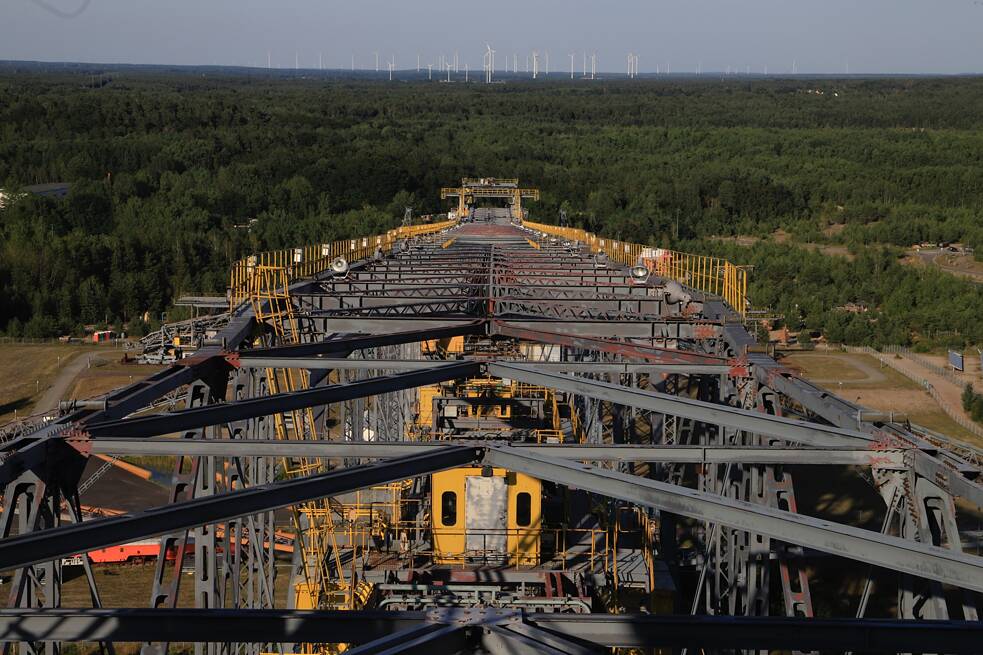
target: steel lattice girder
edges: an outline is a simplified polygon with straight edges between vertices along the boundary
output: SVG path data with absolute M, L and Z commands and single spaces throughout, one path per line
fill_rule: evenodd
M 0 610 L 0 641 L 118 642 L 317 643 L 391 644 L 392 652 L 401 652 L 398 641 L 414 642 L 418 638 L 450 626 L 461 631 L 463 645 L 491 650 L 495 646 L 483 637 L 494 627 L 533 639 L 594 647 L 641 648 L 673 647 L 679 648 L 823 651 L 978 653 L 983 637 L 983 623 L 959 621 L 907 621 L 880 619 L 836 619 L 628 614 L 614 615 L 525 614 L 518 612 L 485 610 L 470 620 L 464 612 L 432 613 L 371 610 L 349 611 L 227 609 L 170 609 L 124 608 L 106 609 Z M 431 644 L 431 653 L 452 653 L 456 650 Z
M 497 321 L 500 326 L 521 329 L 539 330 L 576 336 L 625 339 L 631 338 L 648 339 L 666 339 L 696 341 L 712 339 L 718 340 L 723 338 L 723 326 L 710 322 L 669 320 L 653 321 L 615 321 L 596 319 L 575 319 L 563 320 L 546 318 L 542 319 L 525 318 L 521 319 L 505 318 Z
M 732 366 L 726 363 L 671 363 L 659 361 L 643 363 L 595 362 L 547 362 L 534 362 L 538 370 L 558 372 L 628 374 L 643 373 L 672 373 L 686 375 L 708 374 L 713 375 L 726 375 L 732 370 Z M 312 370 L 322 369 L 339 370 L 417 370 L 434 367 L 435 360 L 336 359 L 321 357 L 257 357 L 249 356 L 238 359 L 239 366 L 249 368 L 300 368 Z M 502 363 L 530 364 L 529 360 L 496 360 Z M 644 355 L 654 359 L 660 356 L 654 354 Z
M 485 321 L 471 318 L 446 325 L 434 325 L 426 328 L 402 331 L 388 331 L 383 334 L 366 334 L 328 339 L 318 342 L 257 349 L 243 350 L 238 353 L 241 359 L 256 357 L 303 357 L 343 353 L 346 355 L 355 350 L 374 347 L 418 342 L 426 340 L 439 339 L 471 334 L 483 334 L 485 330 Z M 353 332 L 363 331 L 356 327 Z
M 488 296 L 483 293 L 464 293 L 472 289 L 460 289 L 456 294 L 438 293 L 438 289 L 419 291 L 413 295 L 404 294 L 394 297 L 388 294 L 372 295 L 308 295 L 297 298 L 304 305 L 318 308 L 314 311 L 336 314 L 347 312 L 357 313 L 368 309 L 410 305 L 425 305 L 438 303 L 487 302 L 493 299 L 497 305 L 504 303 L 517 306 L 533 305 L 547 311 L 536 311 L 537 315 L 565 316 L 565 312 L 573 312 L 576 316 L 591 317 L 599 313 L 619 314 L 640 320 L 660 313 L 661 301 L 654 297 L 640 296 L 627 296 L 623 298 L 599 298 L 598 294 L 586 293 L 582 296 L 552 299 L 529 296 Z
M 578 336 L 606 338 L 677 339 L 692 341 L 723 338 L 722 326 L 716 325 L 667 320 L 659 321 L 617 321 L 581 319 L 564 320 L 524 318 L 520 319 L 499 319 L 499 325 L 527 329 L 533 329 Z M 429 317 L 425 314 L 412 316 L 374 316 L 370 317 L 350 316 L 309 316 L 305 318 L 322 333 L 343 332 L 366 332 L 376 335 L 387 335 L 400 330 L 418 330 L 423 332 L 450 329 L 474 323 L 474 317 Z
M 619 404 L 700 421 L 709 424 L 726 426 L 751 432 L 815 446 L 837 446 L 856 447 L 873 442 L 874 438 L 867 433 L 789 419 L 678 396 L 634 388 L 563 374 L 539 371 L 527 366 L 492 362 L 487 365 L 489 373 L 496 376 L 548 387 Z
M 448 446 L 432 452 L 415 454 L 402 458 L 349 468 L 219 495 L 209 496 L 167 506 L 154 508 L 139 513 L 91 521 L 17 536 L 0 541 L 0 570 L 16 568 L 126 542 L 138 538 L 162 535 L 194 527 L 272 510 L 310 500 L 338 495 L 371 486 L 405 479 L 474 462 L 481 457 L 481 449 L 462 446 Z
M 157 415 L 86 425 L 86 431 L 93 436 L 153 436 L 295 410 L 381 394 L 476 375 L 481 371 L 477 362 L 464 361 L 429 368 L 424 370 L 406 372 L 344 384 L 339 384 L 214 405 Z
M 704 354 L 649 346 L 642 346 L 622 341 L 616 341 L 597 338 L 581 337 L 538 329 L 517 327 L 505 322 L 497 320 L 492 323 L 492 329 L 496 334 L 524 340 L 616 354 L 627 359 L 668 364 L 720 367 L 728 366 L 725 372 L 730 370 L 726 360 L 722 358 Z
M 565 460 L 679 463 L 699 464 L 706 463 L 852 465 L 901 470 L 908 469 L 904 450 L 872 450 L 864 448 L 823 448 L 715 445 L 710 446 L 642 445 L 605 445 L 529 444 L 515 443 L 510 448 L 530 451 Z M 452 442 L 365 442 L 331 441 L 241 440 L 221 439 L 193 440 L 169 438 L 101 438 L 84 440 L 83 448 L 95 454 L 241 457 L 264 456 L 287 457 L 321 457 L 331 459 L 351 457 L 375 459 L 384 459 L 437 450 L 449 443 L 467 445 L 466 435 L 460 435 Z
M 976 591 L 983 591 L 983 558 L 819 519 L 608 470 L 547 457 L 527 449 L 494 447 L 488 449 L 483 459 L 485 463 L 637 504 L 735 528 L 894 570 Z

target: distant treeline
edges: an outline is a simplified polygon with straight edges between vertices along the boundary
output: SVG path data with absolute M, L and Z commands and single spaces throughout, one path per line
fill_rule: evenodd
M 87 323 L 129 323 L 135 330 L 144 311 L 157 318 L 181 292 L 223 293 L 230 263 L 248 252 L 377 232 L 396 225 L 408 205 L 418 214 L 440 211 L 439 188 L 466 176 L 514 176 L 543 190 L 543 200 L 529 206 L 535 217 L 552 222 L 562 206 L 577 224 L 597 232 L 647 243 L 717 249 L 754 265 L 754 301 L 780 309 L 792 323 L 814 327 L 851 343 L 908 343 L 915 339 L 980 341 L 981 289 L 934 272 L 905 269 L 881 245 L 906 246 L 919 241 L 962 241 L 983 251 L 983 79 L 757 81 L 701 80 L 567 83 L 449 84 L 267 79 L 257 75 L 224 77 L 114 71 L 109 82 L 92 88 L 89 73 L 0 74 L 0 189 L 53 181 L 73 183 L 71 195 L 62 201 L 31 197 L 0 211 L 0 330 L 12 335 L 47 336 L 72 331 Z M 784 246 L 743 249 L 705 240 L 712 235 L 766 235 L 781 226 L 797 240 L 843 242 L 862 255 L 853 261 L 837 260 Z M 855 299 L 871 305 L 869 313 L 846 316 L 836 308 Z

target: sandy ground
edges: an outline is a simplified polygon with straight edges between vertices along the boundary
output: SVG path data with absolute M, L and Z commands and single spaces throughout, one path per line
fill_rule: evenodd
M 913 250 L 906 253 L 901 262 L 908 265 L 934 267 L 956 276 L 978 283 L 983 284 L 983 262 L 977 262 L 972 254 L 952 253 L 935 249 L 926 249 L 924 250 Z
M 963 385 L 940 375 L 910 359 L 900 356 L 886 355 L 882 357 L 893 357 L 894 364 L 912 376 L 923 379 L 933 386 L 944 402 L 954 411 L 966 420 L 971 422 L 971 417 L 963 410 L 961 397 L 963 390 Z M 983 443 L 983 438 L 973 435 L 975 444 Z
M 868 355 L 819 351 L 791 354 L 782 359 L 783 364 L 796 371 L 805 378 L 833 392 L 847 400 L 889 415 L 893 414 L 896 419 L 907 418 L 913 422 L 933 430 L 975 443 L 981 443 L 981 439 L 954 422 L 924 389 L 903 375 Z M 960 387 L 935 375 L 929 375 L 927 370 L 913 363 L 896 360 L 918 377 L 928 379 L 952 407 L 960 407 Z

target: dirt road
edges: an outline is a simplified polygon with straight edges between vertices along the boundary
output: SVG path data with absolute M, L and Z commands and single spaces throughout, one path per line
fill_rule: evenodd
M 92 353 L 83 352 L 71 359 L 68 364 L 62 367 L 54 381 L 34 407 L 33 414 L 39 414 L 57 411 L 60 401 L 68 395 L 76 378 L 87 366 Z

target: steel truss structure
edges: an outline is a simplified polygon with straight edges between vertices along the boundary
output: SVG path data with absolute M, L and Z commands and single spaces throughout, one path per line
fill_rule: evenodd
M 663 276 L 667 268 L 603 257 L 599 248 L 538 224 L 532 229 L 509 211 L 466 208 L 470 222 L 386 240 L 391 252 L 372 252 L 364 239 L 357 260 L 292 276 L 264 263 L 235 272 L 239 285 L 229 323 L 190 358 L 2 444 L 3 505 L 0 570 L 13 571 L 7 608 L 0 611 L 0 637 L 28 652 L 55 652 L 63 642 L 143 642 L 145 653 L 165 652 L 170 642 L 195 642 L 197 652 L 329 652 L 343 642 L 355 653 L 409 652 L 592 653 L 616 647 L 711 652 L 980 652 L 983 558 L 968 552 L 956 507 L 983 507 L 979 460 L 968 450 L 905 424 L 866 420 L 863 409 L 797 377 L 765 354 L 755 353 L 739 307 Z M 335 527 L 360 511 L 347 499 L 372 489 L 414 496 L 423 516 L 441 511 L 428 488 L 430 474 L 463 467 L 523 474 L 559 490 L 575 490 L 613 520 L 584 512 L 592 537 L 533 567 L 464 564 L 436 582 L 440 569 L 417 564 L 426 531 L 383 527 L 369 547 Z M 149 536 L 161 539 L 161 553 L 145 608 L 104 609 L 91 565 L 83 557 L 92 608 L 62 608 L 63 558 Z M 177 461 L 169 504 L 111 518 L 86 518 L 80 502 L 80 481 L 89 456 L 168 455 Z M 879 531 L 798 512 L 793 474 L 824 484 L 816 470 L 856 471 L 882 500 Z M 816 618 L 809 569 L 819 560 L 828 572 L 847 559 L 866 565 L 857 602 L 846 617 Z M 597 531 L 614 540 L 606 566 L 581 566 L 576 576 L 594 592 L 593 613 L 568 614 L 558 580 L 573 573 L 576 548 L 594 549 Z M 293 554 L 286 605 L 278 607 L 276 542 L 283 530 L 282 509 L 292 510 Z M 658 612 L 623 601 L 630 587 L 654 591 L 657 566 L 671 579 L 671 609 Z M 487 586 L 500 580 L 545 583 L 547 599 L 503 595 Z M 436 588 L 464 580 L 478 602 L 428 605 Z M 402 599 L 415 592 L 423 609 L 371 607 L 367 599 L 373 586 Z M 185 553 L 193 551 L 194 609 L 177 607 Z M 620 517 L 630 509 L 644 538 L 618 545 Z M 889 618 L 865 618 L 874 598 L 895 609 Z M 395 553 L 398 541 L 400 568 L 372 560 L 374 549 Z M 155 402 L 182 393 L 182 407 L 159 413 Z M 503 194 L 517 205 L 526 192 L 508 180 Z M 262 289 L 251 285 L 250 274 L 274 280 Z M 477 198 L 472 187 L 454 196 Z

